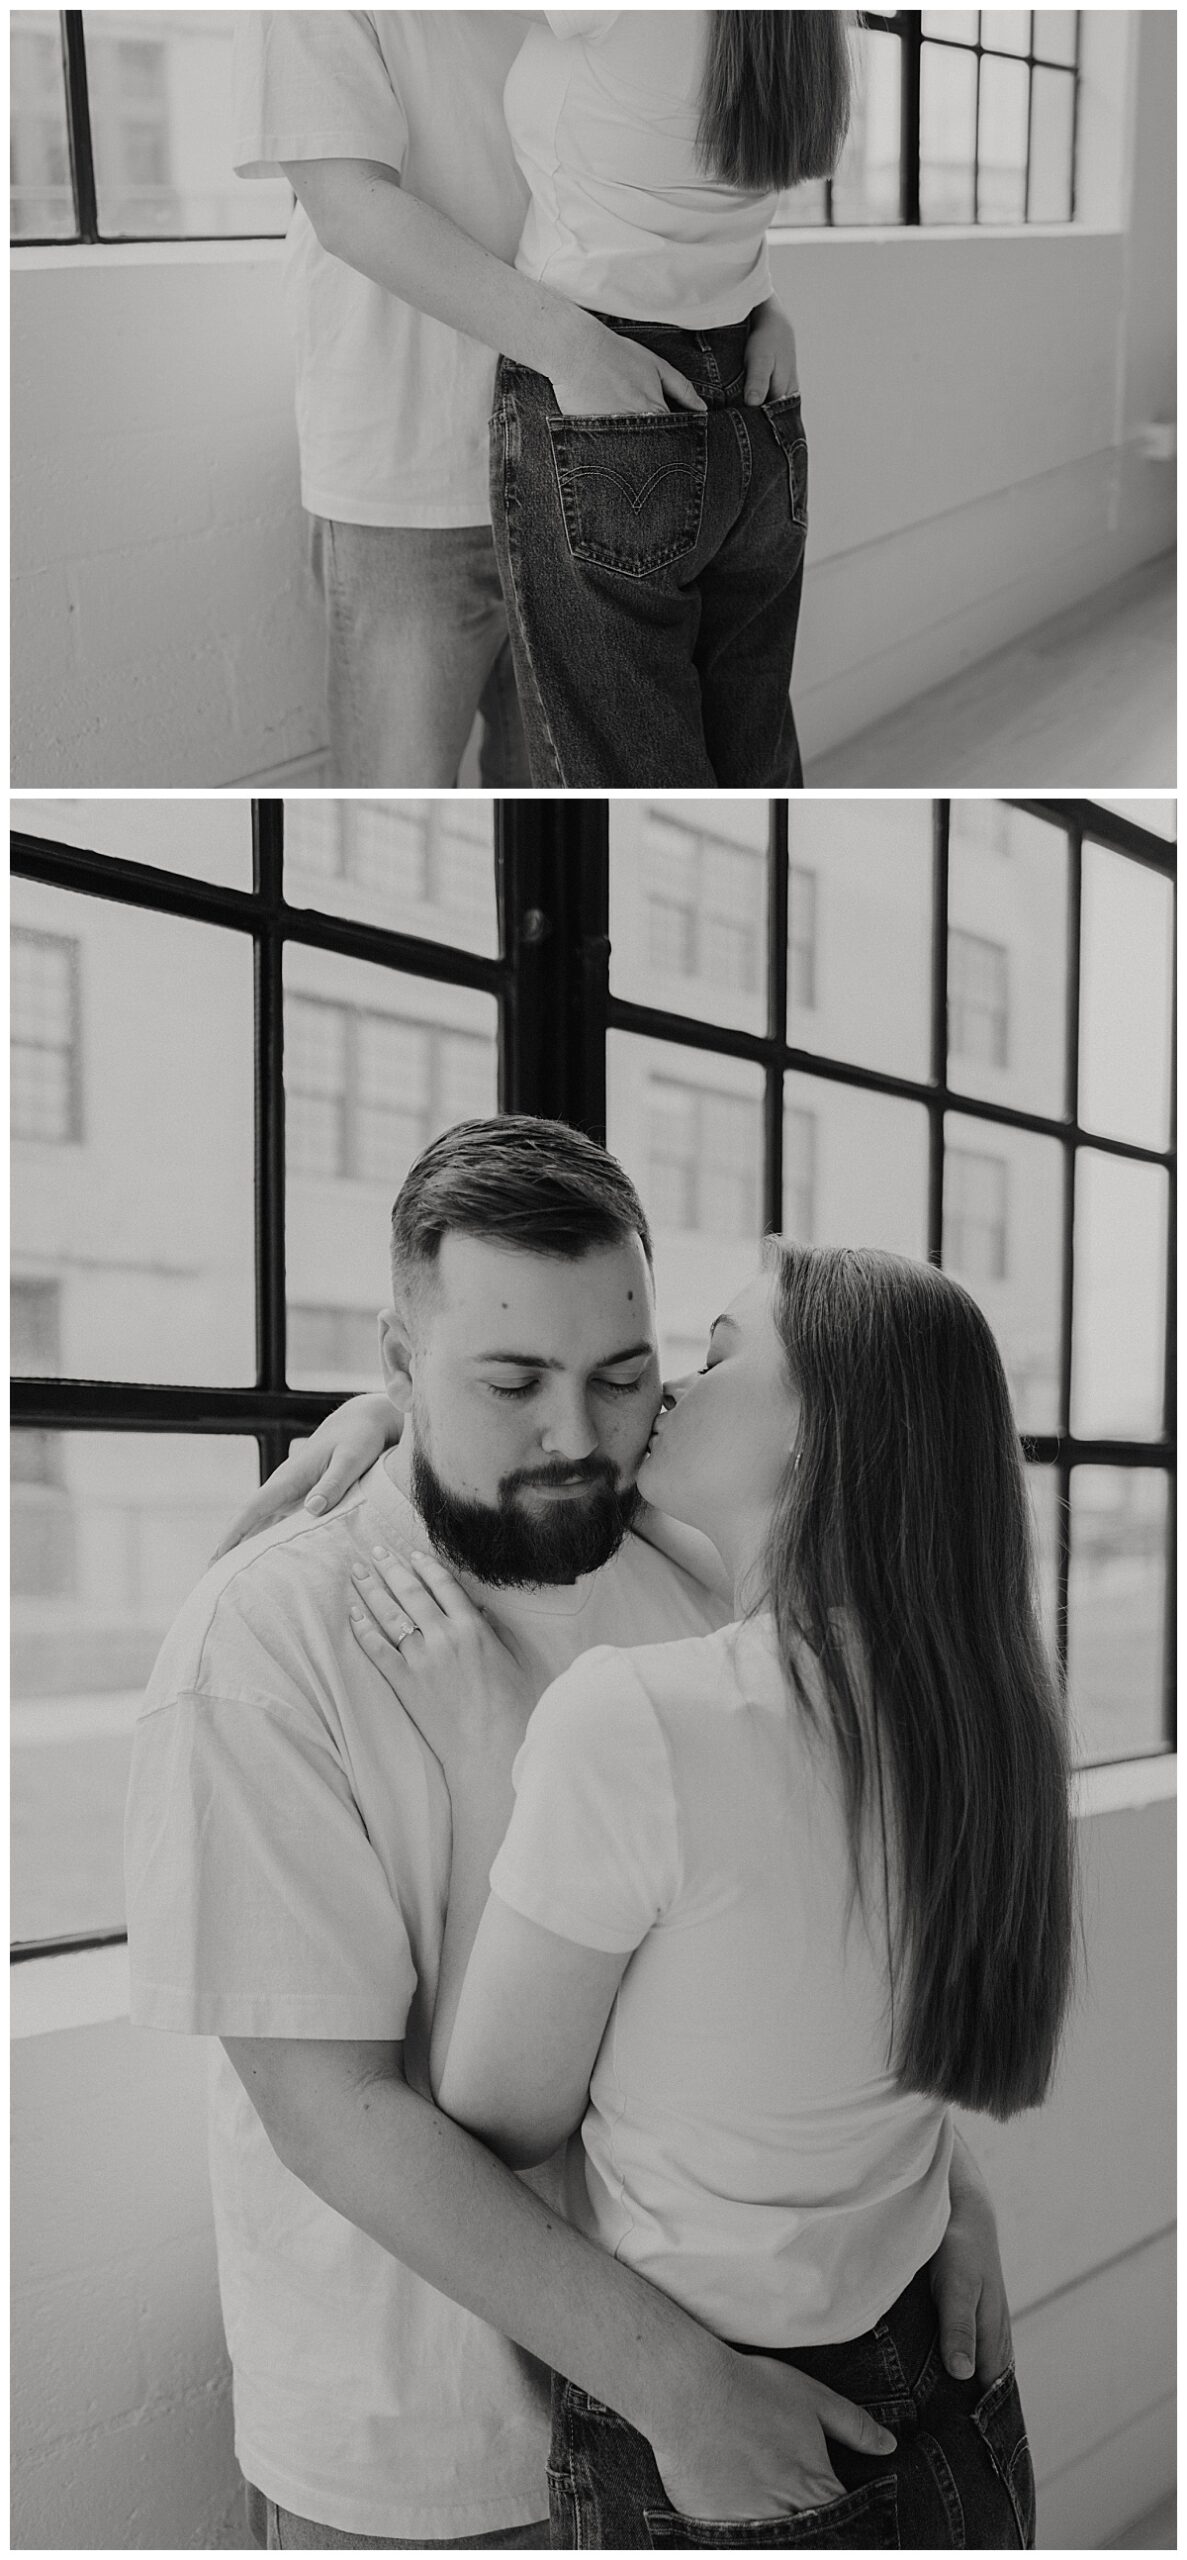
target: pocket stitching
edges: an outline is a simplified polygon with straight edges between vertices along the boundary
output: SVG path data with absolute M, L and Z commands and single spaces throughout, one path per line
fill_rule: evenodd
M 652 575 L 695 550 L 703 522 L 708 447 L 707 418 L 701 412 L 637 418 L 626 413 L 600 417 L 548 416 L 550 447 L 568 549 L 574 561 L 636 578 Z M 684 472 L 692 482 L 681 532 L 663 543 L 654 543 L 643 556 L 624 557 L 621 545 L 613 547 L 585 531 L 581 520 L 579 484 L 583 478 L 604 477 L 617 483 L 635 516 L 665 477 L 677 477 Z M 636 497 L 626 479 L 603 458 L 580 464 L 565 447 L 571 433 L 607 427 L 619 433 L 641 430 L 662 436 L 674 428 L 686 430 L 689 424 L 697 429 L 690 459 L 674 459 L 655 466 Z

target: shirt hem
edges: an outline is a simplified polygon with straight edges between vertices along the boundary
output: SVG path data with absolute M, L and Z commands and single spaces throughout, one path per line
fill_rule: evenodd
M 306 2520 L 337 2531 L 410 2541 L 453 2541 L 481 2533 L 521 2529 L 548 2516 L 548 2489 L 543 2469 L 537 2487 L 521 2496 L 511 2491 L 498 2499 L 441 2507 L 419 2504 L 397 2513 L 391 2504 L 373 2506 L 358 2500 L 343 2500 L 316 2485 L 297 2482 L 263 2457 L 251 2452 L 237 2438 L 235 2455 L 245 2480 L 271 2502 Z
M 331 493 L 302 481 L 301 503 L 308 514 L 333 522 L 396 530 L 490 529 L 491 519 L 488 495 L 478 502 L 473 499 L 418 500 L 414 498 L 365 501 L 341 492 Z

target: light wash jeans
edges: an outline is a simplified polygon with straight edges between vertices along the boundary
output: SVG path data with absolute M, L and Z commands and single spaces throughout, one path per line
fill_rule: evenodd
M 253 2545 L 261 2549 L 356 2549 L 375 2548 L 429 2551 L 440 2549 L 525 2549 L 546 2550 L 550 2547 L 548 2518 L 539 2522 L 445 2542 L 412 2542 L 364 2536 L 317 2524 L 282 2508 L 248 2483 L 246 2490 L 248 2531 Z
M 480 779 L 489 787 L 529 782 L 530 775 L 490 528 L 361 527 L 311 516 L 311 563 L 326 606 L 328 702 L 333 785 L 369 789 L 453 788 L 476 714 L 481 713 Z

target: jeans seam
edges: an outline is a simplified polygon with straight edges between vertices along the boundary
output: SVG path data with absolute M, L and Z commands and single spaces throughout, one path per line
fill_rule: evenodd
M 556 742 L 537 675 L 520 593 L 517 528 L 518 492 L 515 463 L 512 452 L 513 444 L 518 442 L 518 423 L 514 416 L 513 405 L 505 396 L 499 410 L 503 451 L 503 487 L 508 559 L 517 617 L 520 644 L 532 681 L 540 724 L 546 737 L 556 780 L 563 784 L 565 779 Z

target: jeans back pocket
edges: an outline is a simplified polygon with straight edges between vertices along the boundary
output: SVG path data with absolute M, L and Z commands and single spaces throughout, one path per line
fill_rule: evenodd
M 696 547 L 701 528 L 708 463 L 708 418 L 705 412 L 677 411 L 657 414 L 584 417 L 548 416 L 553 460 L 569 551 L 575 560 L 637 578 L 650 575 L 684 557 Z
M 806 531 L 808 523 L 808 449 L 803 427 L 801 398 L 798 394 L 764 403 L 763 410 L 787 464 L 791 511 L 794 522 Z
M 878 2476 L 860 2488 L 822 2506 L 759 2520 L 719 2520 L 688 2518 L 672 2510 L 645 2510 L 644 2520 L 650 2548 L 748 2550 L 812 2548 L 878 2549 L 899 2547 L 897 2477 L 892 2473 Z

